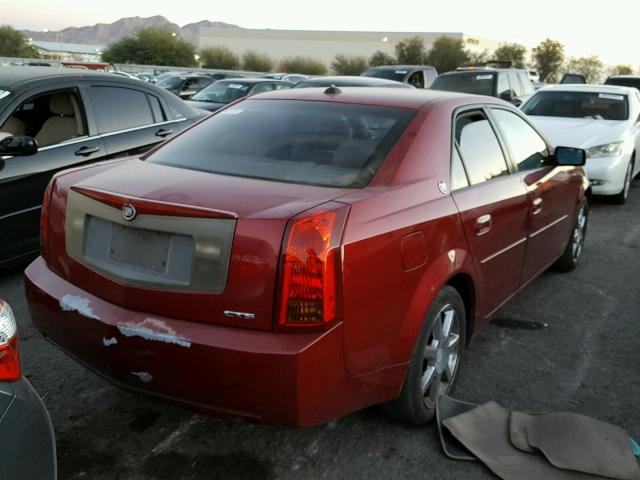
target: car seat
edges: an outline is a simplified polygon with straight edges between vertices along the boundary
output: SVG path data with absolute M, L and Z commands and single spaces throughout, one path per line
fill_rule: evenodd
M 80 121 L 81 121 L 76 102 L 72 94 L 66 92 L 51 94 L 49 101 L 49 109 L 52 115 L 45 121 L 35 137 L 36 140 L 40 146 L 52 145 L 81 135 Z

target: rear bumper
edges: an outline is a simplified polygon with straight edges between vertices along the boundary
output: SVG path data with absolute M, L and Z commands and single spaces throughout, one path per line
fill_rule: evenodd
M 22 378 L 16 382 L 0 384 L 0 397 L 11 396 L 11 402 L 6 411 L 0 413 L 0 462 L 2 470 L 0 477 L 4 480 L 21 480 L 25 479 L 56 480 L 56 450 L 54 432 L 49 415 L 43 403 L 37 393 L 26 379 Z
M 25 285 L 32 318 L 35 325 L 46 337 L 64 351 L 97 373 L 121 386 L 169 399 L 213 414 L 239 416 L 265 423 L 294 426 L 307 426 L 321 423 L 367 406 L 391 399 L 398 395 L 406 367 L 391 368 L 366 377 L 349 377 L 344 369 L 343 346 L 343 328 L 340 323 L 328 332 L 298 334 L 257 331 L 181 320 L 124 309 L 81 290 L 50 271 L 42 259 L 38 258 L 26 271 Z

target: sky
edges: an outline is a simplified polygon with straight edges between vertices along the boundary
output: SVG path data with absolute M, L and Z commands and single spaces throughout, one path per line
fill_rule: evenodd
M 268 2 L 258 0 L 217 2 L 209 0 L 192 0 L 186 4 L 155 0 L 0 0 L 0 24 L 8 24 L 18 29 L 55 30 L 70 26 L 83 26 L 112 22 L 122 17 L 162 15 L 180 26 L 202 20 L 221 21 L 247 28 L 261 28 L 307 30 L 347 30 L 393 32 L 456 32 L 508 42 L 517 42 L 531 48 L 547 37 L 564 43 L 567 56 L 599 55 L 606 64 L 630 63 L 636 70 L 640 64 L 640 48 L 634 39 L 639 29 L 640 7 L 638 0 L 609 0 L 605 3 L 591 4 L 574 0 L 461 0 L 432 2 L 425 0 L 368 1 L 356 0 L 335 1 L 275 0 Z

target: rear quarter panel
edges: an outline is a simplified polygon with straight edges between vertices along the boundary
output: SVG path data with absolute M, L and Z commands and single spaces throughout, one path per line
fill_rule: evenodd
M 370 186 L 357 196 L 340 198 L 352 204 L 343 238 L 343 310 L 345 329 L 345 364 L 350 375 L 361 375 L 394 366 L 406 364 L 409 360 L 425 316 L 434 298 L 452 276 L 461 271 L 475 279 L 475 273 L 457 209 L 450 194 L 440 192 L 438 181 L 450 183 L 451 113 L 456 106 L 447 102 L 423 108 L 416 116 Z

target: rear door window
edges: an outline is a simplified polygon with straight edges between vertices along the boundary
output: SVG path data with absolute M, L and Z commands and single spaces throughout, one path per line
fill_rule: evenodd
M 456 118 L 455 129 L 455 137 L 470 184 L 475 185 L 509 173 L 507 163 L 502 149 L 495 133 L 485 114 L 481 111 L 474 111 L 461 114 Z
M 214 115 L 158 150 L 148 157 L 149 162 L 227 175 L 323 186 L 357 188 L 366 186 L 376 173 L 414 115 L 415 110 L 359 105 L 288 100 L 270 100 L 248 99 Z
M 542 167 L 549 157 L 549 153 L 546 143 L 532 127 L 515 113 L 502 109 L 492 109 L 492 113 L 497 122 L 519 171 L 523 171 L 530 170 Z
M 153 124 L 154 118 L 150 104 L 145 93 L 137 90 L 119 87 L 93 86 L 89 90 L 93 107 L 93 111 L 99 133 L 107 133 Z
M 509 72 L 508 75 L 509 81 L 511 88 L 514 97 L 520 97 L 524 94 L 522 85 L 518 76 L 516 72 Z

